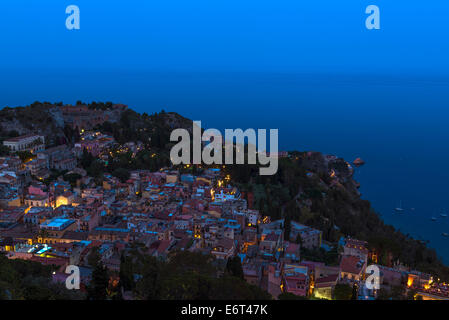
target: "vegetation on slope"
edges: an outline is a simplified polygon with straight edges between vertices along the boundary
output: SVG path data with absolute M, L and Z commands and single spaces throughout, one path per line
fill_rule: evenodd
M 347 165 L 342 165 L 343 160 L 339 160 L 328 169 L 320 153 L 307 154 L 309 153 L 292 152 L 289 158 L 280 159 L 278 173 L 272 176 L 259 176 L 257 166 L 231 165 L 226 166 L 226 172 L 232 176 L 232 180 L 238 182 L 242 191 L 253 192 L 255 199 L 255 208 L 274 219 L 285 218 L 287 227 L 292 220 L 309 225 L 323 231 L 323 239 L 332 242 L 337 242 L 341 236 L 348 236 L 362 240 L 368 241 L 370 248 L 377 251 L 380 263 L 387 266 L 391 266 L 399 262 L 413 269 L 432 274 L 444 280 L 449 280 L 449 268 L 442 263 L 437 256 L 435 250 L 428 248 L 424 243 L 404 234 L 392 226 L 385 224 L 371 206 L 369 201 L 361 199 L 356 189 L 351 173 L 347 171 Z M 336 171 L 341 183 L 332 185 L 329 175 L 329 169 Z M 335 168 L 340 167 L 340 172 Z
M 53 270 L 51 266 L 45 266 L 39 263 L 20 259 L 10 260 L 2 254 L 0 254 L 0 300 L 60 300 L 79 299 L 84 297 L 78 292 L 67 290 L 63 284 L 52 282 L 51 275 Z

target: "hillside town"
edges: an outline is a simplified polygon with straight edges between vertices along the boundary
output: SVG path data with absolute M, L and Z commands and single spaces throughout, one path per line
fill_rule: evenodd
M 77 113 L 65 108 L 64 114 L 72 125 L 80 130 L 80 140 L 72 145 L 62 144 L 50 147 L 46 145 L 46 137 L 38 133 L 19 136 L 2 141 L 3 145 L 11 151 L 9 155 L 0 158 L 0 250 L 10 259 L 24 259 L 55 267 L 53 281 L 64 283 L 68 276 L 65 272 L 67 265 L 80 266 L 82 290 L 90 283 L 92 270 L 87 260 L 93 249 L 99 253 L 101 261 L 115 277 L 119 276 L 122 255 L 135 243 L 143 244 L 147 254 L 162 260 L 179 251 L 199 252 L 214 257 L 218 264 L 225 265 L 229 259 L 238 257 L 242 267 L 244 280 L 266 291 L 275 299 L 287 295 L 311 299 L 338 299 L 342 297 L 341 288 L 350 288 L 349 298 L 363 300 L 379 299 L 383 291 L 400 287 L 404 298 L 439 300 L 449 300 L 449 286 L 430 275 L 396 264 L 392 266 L 382 266 L 376 251 L 369 249 L 369 243 L 346 236 L 337 243 L 324 242 L 322 231 L 295 221 L 290 221 L 287 232 L 285 219 L 274 220 L 253 207 L 253 194 L 239 190 L 231 176 L 218 166 L 191 171 L 165 167 L 156 171 L 132 170 L 125 182 L 111 174 L 105 174 L 100 184 L 80 166 L 80 160 L 85 152 L 106 163 L 110 156 L 124 152 L 138 153 L 144 146 L 142 142 L 132 141 L 120 145 L 112 136 L 91 129 L 101 120 L 92 117 L 86 108 Z M 364 285 L 369 274 L 366 270 L 369 265 L 376 265 L 380 270 L 380 290 L 370 290 Z M 329 264 L 304 258 L 304 253 L 316 252 L 337 252 L 335 262 Z M 66 172 L 53 180 L 52 173 L 56 171 Z M 134 299 L 132 292 L 123 292 L 126 299 Z M 18 152 L 29 154 L 29 158 L 19 157 Z M 336 172 L 328 172 L 332 178 Z

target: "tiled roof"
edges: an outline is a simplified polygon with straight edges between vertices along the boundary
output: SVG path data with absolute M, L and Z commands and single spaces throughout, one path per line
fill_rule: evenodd
M 354 274 L 359 274 L 361 271 L 364 264 L 364 261 L 359 258 L 360 257 L 350 256 L 343 256 L 340 264 L 340 268 L 341 272 L 349 273 Z

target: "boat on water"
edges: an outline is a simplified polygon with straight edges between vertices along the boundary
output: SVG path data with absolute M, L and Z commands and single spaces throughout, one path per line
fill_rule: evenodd
M 437 218 L 436 217 L 432 217 L 431 220 L 433 221 L 437 221 Z
M 441 217 L 445 218 L 449 215 L 446 214 L 440 214 Z
M 442 233 L 442 236 L 447 237 L 449 237 L 449 234 L 447 233 Z
M 394 209 L 396 212 L 401 213 L 405 210 L 402 208 L 402 202 L 401 200 L 399 206 Z
M 353 164 L 357 167 L 361 166 L 365 164 L 365 161 L 364 160 L 360 158 L 356 158 L 353 162 Z

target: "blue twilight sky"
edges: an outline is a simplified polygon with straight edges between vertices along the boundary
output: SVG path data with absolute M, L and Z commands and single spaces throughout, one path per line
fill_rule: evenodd
M 255 0 L 134 0 L 127 1 L 105 0 L 1 0 L 0 5 L 0 70 L 5 77 L 13 70 L 78 70 L 213 71 L 279 71 L 325 73 L 329 72 L 392 73 L 397 74 L 407 73 L 448 75 L 449 70 L 449 23 L 449 0 L 420 1 L 414 0 Z M 81 31 L 68 31 L 65 27 L 65 7 L 71 4 L 78 5 L 81 11 Z M 381 31 L 370 31 L 365 28 L 365 8 L 371 4 L 379 5 L 381 12 Z

